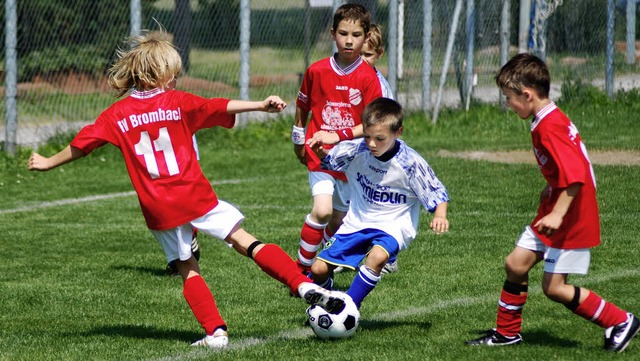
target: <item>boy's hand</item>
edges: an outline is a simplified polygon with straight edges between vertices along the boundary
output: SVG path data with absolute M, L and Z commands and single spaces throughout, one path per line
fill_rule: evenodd
M 49 158 L 46 158 L 42 156 L 37 153 L 33 153 L 29 159 L 27 165 L 28 169 L 31 170 L 46 171 L 50 169 L 51 167 L 49 164 Z
M 319 159 L 322 159 L 328 154 L 329 150 L 325 149 L 323 146 L 324 144 L 322 140 L 316 139 L 315 134 L 314 137 L 308 140 L 307 141 L 306 143 L 316 155 Z
M 430 224 L 430 228 L 437 234 L 442 234 L 440 233 L 448 232 L 449 227 L 449 223 L 447 219 L 445 217 L 435 216 L 432 220 Z
M 263 110 L 269 113 L 274 113 L 283 111 L 286 107 L 287 105 L 280 97 L 272 95 L 267 98 L 263 101 Z
M 334 132 L 329 132 L 321 130 L 313 134 L 312 139 L 317 142 L 321 142 L 323 144 L 332 145 L 337 144 L 340 140 L 338 134 Z
M 552 212 L 547 215 L 543 217 L 537 222 L 534 224 L 534 228 L 536 228 L 538 232 L 547 236 L 552 236 L 555 231 L 562 225 L 563 217 Z

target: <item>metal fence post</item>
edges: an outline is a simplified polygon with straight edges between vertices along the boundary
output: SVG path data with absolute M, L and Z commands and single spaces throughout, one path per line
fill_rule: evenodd
M 425 114 L 431 110 L 431 95 L 432 49 L 432 40 L 433 6 L 432 0 L 424 0 L 423 5 L 423 44 L 422 79 L 422 109 Z
M 5 82 L 6 122 L 5 127 L 6 134 L 5 143 L 6 151 L 15 156 L 17 141 L 17 102 L 16 98 L 17 94 L 17 0 L 6 0 L 5 5 L 5 65 L 6 69 Z
M 239 77 L 240 99 L 245 100 L 249 100 L 250 70 L 250 32 L 251 34 L 250 25 L 250 0 L 241 0 L 240 7 L 240 72 Z
M 389 42 L 388 65 L 388 81 L 393 94 L 397 99 L 398 60 L 398 0 L 391 0 L 389 3 L 389 31 L 388 38 Z
M 630 0 L 627 1 L 626 12 L 626 64 L 635 64 L 636 57 L 635 52 L 635 44 L 636 36 L 635 38 L 636 28 L 636 1 Z
M 607 20 L 606 43 L 605 75 L 605 90 L 609 97 L 613 99 L 614 93 L 614 41 L 615 33 L 614 29 L 615 21 L 615 7 L 614 0 L 607 0 Z

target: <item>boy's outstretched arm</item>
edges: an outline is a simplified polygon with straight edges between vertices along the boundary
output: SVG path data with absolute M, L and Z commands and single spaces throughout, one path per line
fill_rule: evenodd
M 69 145 L 64 149 L 58 153 L 48 158 L 44 157 L 37 153 L 33 153 L 29 159 L 27 165 L 29 170 L 47 171 L 59 166 L 70 162 L 82 157 L 86 154 L 79 149 Z
M 324 144 L 331 145 L 336 144 L 342 140 L 340 132 L 344 132 L 342 136 L 345 139 L 353 139 L 362 137 L 364 135 L 363 130 L 362 124 L 359 124 L 351 128 L 350 127 L 351 135 L 344 131 L 347 129 L 340 129 L 335 132 L 321 131 L 316 132 L 313 136 L 314 140 L 320 141 Z
M 430 224 L 430 228 L 437 234 L 448 232 L 449 227 L 449 223 L 446 217 L 447 213 L 448 202 L 443 202 L 438 204 L 434 213 L 434 216 Z
M 233 100 L 230 101 L 227 106 L 227 112 L 230 114 L 235 114 L 244 112 L 255 111 L 263 111 L 271 113 L 280 112 L 284 110 L 287 105 L 280 97 L 272 95 L 268 97 L 262 101 L 255 101 Z

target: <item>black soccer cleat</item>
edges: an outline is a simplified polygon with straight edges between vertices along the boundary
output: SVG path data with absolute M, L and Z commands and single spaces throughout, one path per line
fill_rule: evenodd
M 615 326 L 608 328 L 605 332 L 604 346 L 605 350 L 615 352 L 620 352 L 624 351 L 633 338 L 637 335 L 640 330 L 640 322 L 632 313 L 627 313 L 627 320 L 624 322 Z
M 485 331 L 484 330 L 485 335 L 481 337 L 474 339 L 466 341 L 465 343 L 470 346 L 503 346 L 519 344 L 523 341 L 522 336 L 519 334 L 515 336 L 505 336 L 501 334 L 495 329 L 490 329 Z
M 345 300 L 332 294 L 332 292 L 317 286 L 318 285 L 313 285 L 317 287 L 309 290 L 302 296 L 308 304 L 316 305 L 316 304 L 322 307 L 328 312 L 332 314 L 338 314 L 343 311 L 345 307 Z

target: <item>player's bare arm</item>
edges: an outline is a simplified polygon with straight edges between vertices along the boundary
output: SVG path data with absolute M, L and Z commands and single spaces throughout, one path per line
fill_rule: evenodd
M 294 152 L 301 164 L 306 165 L 305 150 L 304 140 L 305 138 L 304 129 L 306 126 L 310 113 L 298 107 L 296 109 L 294 125 L 293 128 L 292 139 L 294 143 Z
M 227 108 L 227 112 L 230 114 L 235 114 L 244 112 L 255 111 L 262 111 L 271 113 L 280 112 L 285 109 L 287 105 L 280 97 L 271 95 L 262 101 L 254 101 L 232 100 L 228 103 Z
M 363 128 L 360 123 L 352 128 L 340 129 L 335 132 L 321 131 L 316 132 L 313 137 L 315 139 L 322 142 L 324 144 L 331 145 L 336 144 L 340 141 L 346 139 L 352 139 L 359 138 L 363 136 Z
M 434 213 L 434 216 L 430 224 L 430 228 L 437 234 L 442 234 L 440 233 L 448 232 L 449 228 L 449 223 L 446 217 L 447 212 L 448 202 L 443 202 L 438 204 Z
M 533 225 L 540 233 L 550 236 L 561 226 L 563 219 L 576 195 L 582 186 L 582 183 L 574 183 L 562 191 L 552 211 Z
M 73 147 L 69 145 L 64 149 L 58 153 L 50 157 L 44 157 L 37 153 L 33 153 L 29 159 L 27 165 L 29 170 L 46 171 L 80 158 L 84 156 L 84 154 L 80 149 Z

